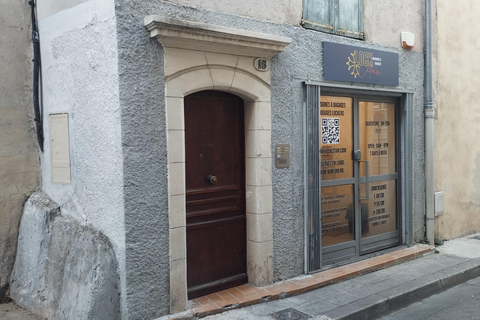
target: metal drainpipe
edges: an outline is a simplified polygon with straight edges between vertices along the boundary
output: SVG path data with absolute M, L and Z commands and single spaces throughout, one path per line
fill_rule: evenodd
M 425 0 L 425 160 L 425 164 L 426 212 L 426 236 L 428 241 L 431 245 L 435 245 L 434 236 L 434 188 L 433 184 L 434 164 L 434 109 L 432 89 L 432 27 L 431 0 Z

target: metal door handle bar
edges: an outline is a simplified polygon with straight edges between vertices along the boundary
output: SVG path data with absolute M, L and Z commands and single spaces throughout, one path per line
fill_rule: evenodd
M 360 200 L 369 200 L 369 165 L 368 160 L 359 160 L 359 162 L 365 162 L 366 168 L 366 196 L 365 198 L 361 198 L 360 196 Z

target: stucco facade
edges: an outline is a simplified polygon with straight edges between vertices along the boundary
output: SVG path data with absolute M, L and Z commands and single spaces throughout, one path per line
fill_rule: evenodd
M 44 128 L 46 137 L 45 150 L 41 157 L 43 182 L 42 188 L 62 209 L 62 215 L 74 218 L 83 225 L 89 225 L 106 235 L 113 245 L 118 263 L 120 278 L 125 282 L 125 231 L 123 197 L 123 170 L 120 117 L 115 7 L 113 1 L 88 1 L 80 3 L 78 1 L 70 3 L 58 2 L 39 2 L 38 6 L 41 41 L 45 120 Z M 55 183 L 52 178 L 52 157 L 49 116 L 58 114 L 68 114 L 68 131 L 61 134 L 69 134 L 70 173 L 71 183 Z M 125 297 L 125 286 L 123 286 L 122 297 Z M 98 135 L 106 138 L 98 141 Z
M 317 84 L 322 88 L 368 97 L 387 96 L 398 103 L 398 169 L 399 193 L 398 204 L 399 244 L 410 244 L 424 238 L 424 206 L 425 202 L 423 124 L 423 5 L 416 0 L 400 4 L 366 0 L 364 7 L 364 41 L 302 28 L 302 1 L 261 1 L 214 3 L 210 1 L 134 1 L 39 1 L 38 10 L 41 39 L 45 124 L 45 152 L 41 155 L 42 189 L 59 207 L 60 214 L 98 231 L 112 246 L 118 269 L 121 314 L 124 319 L 148 319 L 187 309 L 187 250 L 184 98 L 192 93 L 204 90 L 217 90 L 232 93 L 244 100 L 246 255 L 248 283 L 261 286 L 307 273 L 305 194 L 305 127 L 304 123 L 306 84 Z M 354 46 L 368 50 L 377 50 L 398 56 L 398 86 L 328 81 L 324 76 L 323 42 Z M 69 180 L 59 183 L 52 168 L 53 161 L 51 116 L 67 114 L 68 124 L 63 134 L 69 136 Z M 276 145 L 289 145 L 289 167 L 276 167 Z M 401 47 L 400 34 L 404 30 L 416 35 L 416 43 L 412 51 Z M 255 58 L 264 58 L 269 67 L 265 71 L 255 67 Z M 407 189 L 413 195 L 406 200 Z
M 415 44 L 412 51 L 417 52 L 422 52 L 424 48 L 424 1 L 407 0 L 400 3 L 395 3 L 378 0 L 366 0 L 364 3 L 364 13 L 365 17 L 364 26 L 366 41 L 391 47 L 397 47 L 400 42 L 400 32 L 412 32 L 415 36 Z
M 280 0 L 270 0 L 266 1 L 258 0 L 251 0 L 240 2 L 229 0 L 230 1 L 214 2 L 206 0 L 201 0 L 193 2 L 186 0 L 175 0 L 170 2 L 193 7 L 196 7 L 229 14 L 252 18 L 258 20 L 263 20 L 280 24 L 299 25 L 302 18 L 302 0 L 294 0 L 290 1 Z
M 0 262 L 0 298 L 4 294 L 14 262 L 18 235 L 18 227 L 24 203 L 31 193 L 39 187 L 40 180 L 39 165 L 39 148 L 36 141 L 32 93 L 32 52 L 31 39 L 30 8 L 26 2 L 19 2 L 1 1 L 0 24 L 3 30 L 0 39 L 0 67 L 3 73 L 0 82 L 0 222 L 0 254 L 2 258 Z
M 477 94 L 478 88 L 477 65 L 472 61 L 476 55 L 479 39 L 474 35 L 475 29 L 470 27 L 480 11 L 479 3 L 472 1 L 457 3 L 446 1 L 436 1 L 435 56 L 435 124 L 435 191 L 443 193 L 443 210 L 436 219 L 436 237 L 441 240 L 454 238 L 480 230 L 480 216 L 479 151 L 478 142 L 479 130 L 478 123 L 480 115 L 477 106 Z

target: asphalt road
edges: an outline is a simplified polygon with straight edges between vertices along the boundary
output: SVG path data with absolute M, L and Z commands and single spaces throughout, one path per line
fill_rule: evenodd
M 467 320 L 480 319 L 480 278 L 476 278 L 439 294 L 435 295 L 390 314 L 379 319 L 380 320 L 458 320 Z

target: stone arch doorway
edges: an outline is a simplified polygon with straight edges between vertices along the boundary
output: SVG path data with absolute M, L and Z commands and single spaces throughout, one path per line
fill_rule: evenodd
M 231 56 L 167 48 L 165 62 L 174 61 L 165 69 L 173 71 L 166 74 L 166 109 L 168 165 L 170 240 L 170 272 L 171 312 L 177 312 L 185 309 L 187 305 L 187 273 L 186 200 L 185 135 L 184 98 L 192 93 L 205 90 L 215 90 L 229 92 L 244 99 L 245 165 L 246 258 L 248 282 L 258 286 L 266 285 L 273 282 L 273 248 L 271 154 L 271 120 L 269 74 L 259 74 L 253 67 L 253 58 Z M 214 60 L 220 64 L 207 63 Z

